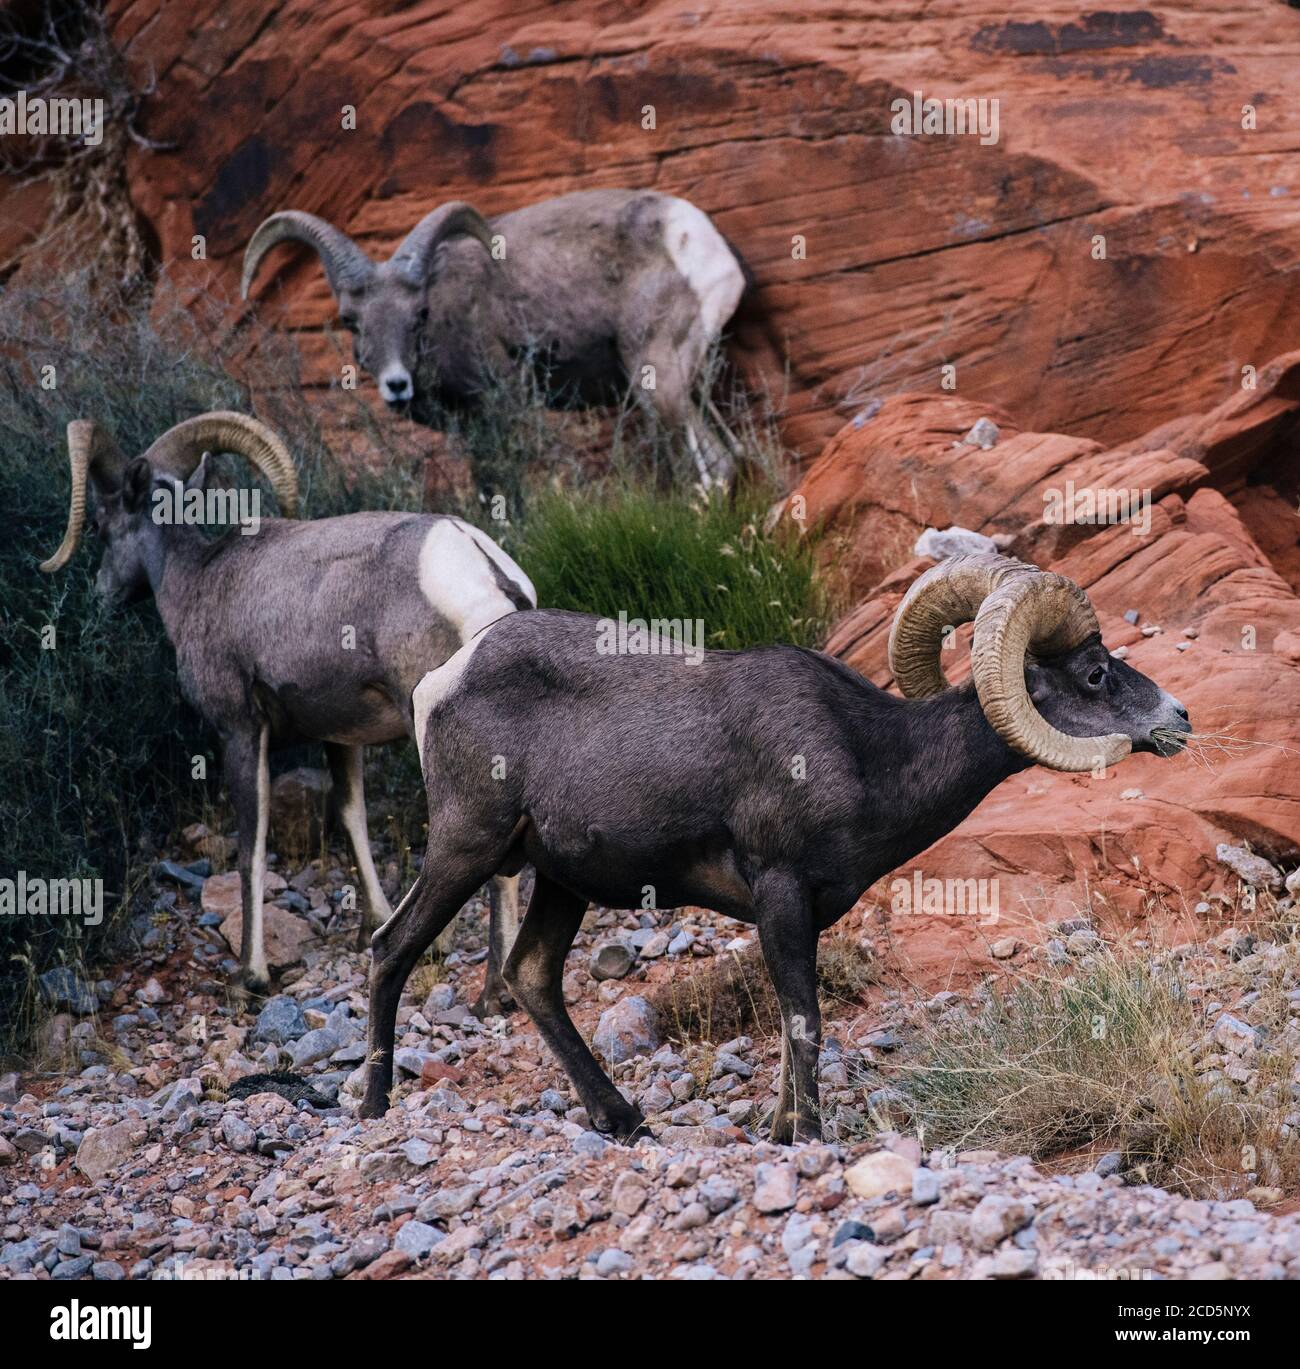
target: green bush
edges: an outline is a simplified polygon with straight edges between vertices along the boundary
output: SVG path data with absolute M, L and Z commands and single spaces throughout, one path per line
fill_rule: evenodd
M 155 325 L 142 310 L 95 308 L 74 282 L 40 293 L 5 291 L 0 298 L 0 426 L 5 444 L 0 475 L 0 877 L 103 878 L 107 919 L 96 932 L 74 918 L 0 917 L 0 973 L 10 976 L 87 956 L 86 935 L 108 940 L 134 872 L 151 848 L 210 795 L 207 785 L 189 780 L 192 756 L 205 755 L 214 774 L 212 739 L 178 695 L 172 653 L 151 604 L 109 617 L 94 596 L 94 538 L 59 575 L 45 576 L 36 567 L 58 546 L 66 520 L 69 484 L 64 429 L 69 419 L 93 415 L 108 426 L 125 450 L 141 450 L 168 425 L 203 409 L 239 404 L 238 387 L 199 355 L 192 326 L 182 314 Z M 12 1035 L 24 996 L 12 982 L 0 986 L 0 1037 Z
M 95 295 L 84 278 L 0 292 L 0 426 L 5 444 L 0 466 L 0 876 L 103 879 L 107 919 L 95 930 L 78 918 L 0 917 L 0 1047 L 13 1044 L 29 1011 L 33 975 L 61 961 L 92 963 L 120 947 L 121 914 L 158 851 L 185 824 L 202 816 L 221 793 L 219 749 L 214 736 L 180 697 L 173 653 L 151 600 L 110 615 L 92 590 L 98 558 L 93 532 L 64 570 L 49 577 L 36 568 L 58 546 L 66 522 L 69 484 L 64 426 L 73 418 L 93 417 L 105 425 L 126 454 L 140 452 L 173 423 L 215 407 L 251 411 L 249 392 L 227 372 L 209 340 L 222 337 L 220 304 L 182 306 L 163 285 L 152 298 Z M 298 385 L 293 347 L 267 336 L 258 354 L 259 375 L 280 382 L 263 397 L 260 415 L 283 433 L 300 461 L 304 511 L 316 516 L 365 507 L 420 507 L 419 472 L 392 465 L 346 478 L 332 459 Z M 205 757 L 206 777 L 192 778 L 195 756 Z
M 777 492 L 764 481 L 730 497 L 659 491 L 622 480 L 604 489 L 547 491 L 533 500 L 511 552 L 535 581 L 540 605 L 615 617 L 702 619 L 707 647 L 737 649 L 780 642 L 817 647 L 824 638 L 831 610 L 828 593 L 817 573 L 815 542 L 786 532 L 764 534 L 763 519 Z

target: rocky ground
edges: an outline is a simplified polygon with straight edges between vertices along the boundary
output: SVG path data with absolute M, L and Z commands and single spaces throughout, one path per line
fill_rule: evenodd
M 653 1122 L 654 1138 L 625 1149 L 592 1132 L 566 1081 L 521 1013 L 480 1023 L 466 1012 L 482 976 L 475 916 L 444 966 L 418 969 L 399 1015 L 398 1097 L 384 1120 L 355 1118 L 366 1014 L 365 957 L 353 949 L 344 871 L 315 861 L 271 889 L 272 958 L 283 966 L 278 994 L 241 1016 L 228 1007 L 222 983 L 233 962 L 222 929 L 238 899 L 237 876 L 210 876 L 202 860 L 158 866 L 159 898 L 133 962 L 95 985 L 59 970 L 43 982 L 53 1008 L 41 1045 L 66 1057 L 63 1071 L 6 1075 L 0 1082 L 0 1278 L 308 1278 L 1276 1278 L 1300 1276 L 1300 1216 L 1267 1214 L 1248 1198 L 1202 1202 L 1121 1181 L 1113 1155 L 1078 1173 L 1048 1173 L 1026 1159 L 985 1152 L 923 1153 L 915 1137 L 887 1131 L 860 1142 L 778 1147 L 761 1140 L 756 1121 L 775 1093 L 776 1053 L 771 1036 L 743 1036 L 708 1046 L 674 1044 L 660 988 L 697 977 L 710 959 L 745 942 L 723 918 L 592 912 L 572 956 L 565 991 L 576 1019 Z M 908 1019 L 888 994 L 831 1014 L 822 1073 L 832 1133 L 859 1133 L 864 1086 Z M 1226 1088 L 1249 1085 L 1255 1030 L 1241 966 L 1273 966 L 1293 951 L 1225 933 L 1205 978 L 1213 1021 L 1201 1066 Z M 1033 950 L 1041 958 L 1091 954 L 1097 938 L 1076 933 Z M 946 992 L 919 1010 L 949 1012 L 961 1005 Z M 1257 1187 L 1255 1201 L 1276 1203 L 1278 1192 Z

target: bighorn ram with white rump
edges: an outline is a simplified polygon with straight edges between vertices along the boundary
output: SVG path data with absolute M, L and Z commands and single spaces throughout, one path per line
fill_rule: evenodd
M 346 234 L 314 215 L 298 211 L 277 212 L 259 226 L 246 248 L 241 285 L 245 299 L 265 255 L 279 242 L 303 242 L 317 251 L 336 299 L 341 323 L 355 334 L 355 361 L 377 379 L 384 402 L 423 423 L 434 422 L 437 406 L 454 411 L 476 406 L 490 378 L 526 357 L 536 362 L 550 402 L 558 406 L 616 400 L 629 387 L 672 432 L 684 434 L 703 482 L 727 481 L 731 468 L 726 443 L 707 424 L 693 394 L 703 360 L 736 309 L 746 285 L 745 270 L 707 215 L 687 201 L 658 192 L 609 189 L 569 194 L 486 220 L 468 204 L 450 201 L 425 216 L 386 262 L 373 262 Z
M 818 934 L 846 913 L 869 885 L 953 829 L 1002 780 L 1036 762 L 1063 771 L 1113 765 L 1134 749 L 1172 755 L 1191 728 L 1183 705 L 1105 649 L 1088 596 L 1069 580 L 999 555 L 951 559 L 920 577 L 899 608 L 890 643 L 891 663 L 905 700 L 888 694 L 827 655 L 788 646 L 706 654 L 698 665 L 681 656 L 599 654 L 597 618 L 554 611 L 512 615 L 481 634 L 421 682 L 414 697 L 430 810 L 429 846 L 418 881 L 372 942 L 370 1056 L 363 1114 L 382 1115 L 391 1083 L 394 1020 L 402 985 L 420 953 L 485 877 L 532 861 L 537 873 L 532 901 L 505 967 L 505 979 L 569 1074 L 595 1128 L 627 1139 L 643 1126 L 642 1115 L 605 1076 L 566 1013 L 561 981 L 564 959 L 590 900 L 612 907 L 641 907 L 647 885 L 661 908 L 696 904 L 754 924 L 783 1015 L 783 1066 L 772 1136 L 782 1142 L 819 1136 L 817 1079 L 820 1021 L 815 972 Z M 945 627 L 974 620 L 973 682 L 950 689 L 938 664 Z
M 297 480 L 289 451 L 270 428 L 238 412 L 214 412 L 178 424 L 128 462 L 100 426 L 84 420 L 67 425 L 72 482 L 69 520 L 62 545 L 40 569 L 55 573 L 73 557 L 85 525 L 88 484 L 95 493 L 94 527 L 105 544 L 96 590 L 110 602 L 127 603 L 151 592 L 176 653 L 181 690 L 221 737 L 225 774 L 238 825 L 243 922 L 241 979 L 243 987 L 261 991 L 270 983 L 262 935 L 262 895 L 268 821 L 270 748 L 310 739 L 324 742 L 340 800 L 339 811 L 362 887 L 363 934 L 391 914 L 370 853 L 363 790 L 363 747 L 413 735 L 412 690 L 425 673 L 498 618 L 535 604 L 535 591 L 524 572 L 482 532 L 453 517 L 371 511 L 307 522 L 263 519 L 254 537 L 235 528 L 212 541 L 197 526 L 158 516 L 157 509 L 204 488 L 209 452 L 235 452 L 268 477 L 285 514 L 295 514 Z M 477 1011 L 496 1010 L 503 997 L 499 970 L 517 919 L 517 879 L 503 878 L 494 887 L 488 978 Z

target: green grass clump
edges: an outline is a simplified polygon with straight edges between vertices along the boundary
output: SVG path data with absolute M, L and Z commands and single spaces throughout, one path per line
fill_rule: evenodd
M 731 498 L 674 491 L 666 493 L 623 481 L 602 492 L 547 491 L 534 500 L 512 552 L 536 582 L 540 605 L 613 617 L 702 619 L 706 647 L 734 649 L 777 643 L 819 646 L 832 614 L 828 593 L 818 574 L 814 543 L 783 531 L 763 533 L 762 520 L 775 495 L 768 485 L 753 486 Z

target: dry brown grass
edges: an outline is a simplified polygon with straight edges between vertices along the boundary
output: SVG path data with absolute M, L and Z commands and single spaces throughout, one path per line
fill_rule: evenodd
M 743 950 L 714 956 L 711 960 L 691 966 L 691 972 L 673 979 L 649 995 L 676 1041 L 718 1043 L 743 1034 L 761 1036 L 779 1033 L 780 1013 L 774 990 L 757 944 Z M 851 934 L 839 932 L 822 939 L 818 953 L 818 979 L 823 1001 L 856 1003 L 876 977 L 872 962 Z
M 1291 1192 L 1300 1187 L 1300 1138 L 1287 1134 L 1285 1116 L 1297 1107 L 1289 1092 L 1297 1061 L 1280 1032 L 1290 1013 L 1285 990 L 1294 983 L 1296 959 L 1290 947 L 1274 973 L 1248 967 L 1239 986 L 1259 992 L 1250 1020 L 1267 1031 L 1246 1089 L 1208 1078 L 1196 1066 L 1210 1052 L 1203 1045 L 1209 1025 L 1191 988 L 1195 977 L 1178 960 L 1107 949 L 1067 972 L 1031 972 L 977 1009 L 930 1021 L 919 1015 L 917 1041 L 887 1072 L 888 1081 L 905 1093 L 910 1122 L 932 1147 L 989 1148 L 1046 1160 L 1079 1152 L 1119 1151 L 1133 1181 L 1155 1183 L 1196 1196 L 1233 1197 L 1259 1186 Z M 1231 965 L 1213 976 L 1215 1001 L 1232 1002 Z

